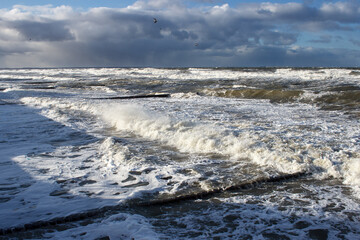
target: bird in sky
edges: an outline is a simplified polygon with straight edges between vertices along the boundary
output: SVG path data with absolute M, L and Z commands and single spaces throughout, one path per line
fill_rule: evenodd
M 155 18 L 153 18 L 153 22 L 156 23 L 157 23 L 158 20 Z

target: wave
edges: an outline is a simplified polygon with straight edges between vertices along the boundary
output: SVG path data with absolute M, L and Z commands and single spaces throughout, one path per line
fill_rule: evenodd
M 129 131 L 148 139 L 156 140 L 168 145 L 174 146 L 182 152 L 198 153 L 202 153 L 206 154 L 211 153 L 226 155 L 236 159 L 251 159 L 261 165 L 272 165 L 282 171 L 287 172 L 294 172 L 302 169 L 301 164 L 296 162 L 293 152 L 287 152 L 282 149 L 275 150 L 266 148 L 266 144 L 260 142 L 266 139 L 259 139 L 250 132 L 245 132 L 240 135 L 235 131 L 227 129 L 226 127 L 214 124 L 180 120 L 173 119 L 165 115 L 159 116 L 159 114 L 149 111 L 136 104 L 97 104 L 91 105 L 80 103 L 61 101 L 55 104 L 56 100 L 27 98 L 22 100 L 28 103 L 39 104 L 43 107 L 48 104 L 52 112 L 57 110 L 53 108 L 59 108 L 59 113 L 64 109 L 75 111 L 79 110 L 94 114 L 102 119 L 111 126 L 121 131 Z M 57 120 L 67 120 L 69 117 L 60 116 L 56 116 Z M 274 160 L 278 161 L 275 164 Z
M 244 89 L 222 89 L 214 90 L 212 89 L 203 91 L 204 93 L 212 96 L 223 97 L 234 98 L 257 99 L 268 99 L 272 102 L 286 102 L 293 101 L 301 96 L 305 92 L 300 90 L 292 90 L 270 89 L 257 89 L 248 88 Z
M 150 111 L 136 104 L 125 105 L 123 104 L 113 104 L 111 105 L 102 105 L 100 109 L 95 110 L 96 114 L 120 131 L 130 131 L 142 137 L 168 145 L 175 147 L 181 152 L 197 154 L 218 154 L 231 161 L 242 162 L 242 161 L 254 163 L 264 169 L 273 169 L 280 172 L 289 173 L 293 173 L 307 171 L 315 172 L 322 176 L 330 176 L 339 179 L 343 179 L 345 183 L 352 185 L 355 189 L 360 188 L 359 184 L 360 178 L 357 171 L 352 168 L 360 163 L 356 153 L 349 155 L 345 152 L 338 153 L 327 146 L 315 146 L 311 144 L 289 141 L 285 141 L 279 136 L 269 133 L 257 135 L 257 133 L 250 131 L 239 132 L 221 125 L 176 119 Z
M 181 152 L 200 154 L 220 154 L 227 158 L 236 160 L 243 159 L 250 159 L 255 163 L 264 166 L 271 166 L 282 172 L 286 172 L 290 173 L 302 170 L 306 167 L 298 157 L 299 162 L 292 157 L 293 153 L 268 149 L 266 145 L 260 143 L 256 136 L 252 136 L 252 132 L 245 132 L 240 135 L 235 131 L 220 125 L 215 124 L 175 119 L 149 111 L 137 104 L 104 103 L 74 102 L 57 99 L 28 97 L 21 100 L 25 103 L 37 107 L 49 109 L 42 112 L 57 121 L 62 121 L 65 125 L 69 125 L 69 113 L 76 111 L 82 111 L 100 118 L 110 126 L 119 131 L 125 131 L 130 132 L 147 139 L 154 140 L 166 145 L 175 147 Z
M 329 110 L 333 111 L 340 110 L 353 115 L 360 117 L 360 91 L 358 87 L 350 86 L 345 87 L 335 87 L 327 91 L 315 92 L 311 91 L 299 90 L 275 89 L 256 89 L 252 88 L 234 89 L 206 89 L 202 91 L 204 95 L 229 98 L 258 99 L 266 99 L 273 103 L 292 103 L 297 102 L 311 104 L 318 106 L 323 110 Z
M 330 92 L 326 93 L 321 96 L 314 99 L 314 102 L 318 104 L 322 109 L 331 110 L 344 110 L 348 111 L 355 110 L 359 110 L 360 108 L 360 90 L 350 90 L 352 91 Z
M 179 152 L 204 155 L 218 154 L 229 161 L 242 162 L 250 162 L 262 167 L 266 172 L 270 169 L 286 173 L 292 173 L 304 171 L 312 171 L 324 175 L 342 179 L 347 183 L 359 187 L 359 174 L 350 167 L 357 165 L 359 156 L 355 153 L 349 155 L 346 151 L 337 152 L 327 145 L 309 144 L 306 139 L 300 141 L 283 139 L 278 133 L 272 133 L 271 131 L 258 133 L 249 129 L 234 129 L 230 126 L 208 122 L 202 122 L 171 117 L 157 112 L 151 111 L 138 104 L 103 101 L 76 101 L 46 98 L 31 98 L 22 98 L 23 103 L 48 110 L 42 114 L 49 114 L 58 121 L 66 121 L 63 123 L 68 125 L 69 113 L 73 111 L 80 111 L 92 115 L 114 129 L 119 132 L 130 132 L 135 135 L 167 146 L 175 147 Z M 126 152 L 123 148 L 120 155 L 116 152 L 106 157 L 109 161 L 108 167 L 113 168 L 123 161 Z M 104 141 L 105 156 L 108 148 L 114 144 L 111 140 Z M 290 97 L 300 95 L 300 93 L 290 95 Z M 310 142 L 314 140 L 309 138 Z

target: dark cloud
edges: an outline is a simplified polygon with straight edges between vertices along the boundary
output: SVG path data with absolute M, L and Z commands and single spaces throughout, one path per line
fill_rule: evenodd
M 328 35 L 323 35 L 318 39 L 311 40 L 308 42 L 317 43 L 330 43 L 332 41 L 333 37 L 334 36 Z
M 355 45 L 360 47 L 360 40 L 358 39 L 350 39 L 350 43 L 351 42 Z
M 290 45 L 296 43 L 297 39 L 297 34 L 285 33 L 270 31 L 264 32 L 266 33 L 261 34 L 261 38 L 262 42 L 266 45 Z
M 318 32 L 325 31 L 353 31 L 354 29 L 354 27 L 350 25 L 347 25 L 341 24 L 335 21 L 331 21 L 330 20 L 326 21 L 311 21 L 299 23 L 295 28 L 299 30 L 300 31 Z
M 23 44 L 17 43 L 11 43 L 4 45 L 0 45 L 0 56 L 7 57 L 5 56 L 12 55 L 21 55 L 30 53 L 36 50 L 29 47 Z
M 36 41 L 58 41 L 73 40 L 74 38 L 65 23 L 61 21 L 53 21 L 51 20 L 43 22 L 23 20 L 18 21 L 13 21 L 8 25 L 16 30 L 27 39 L 30 39 Z
M 275 20 L 291 22 L 316 22 L 331 21 L 341 23 L 359 23 L 360 17 L 359 10 L 360 12 L 360 5 L 359 1 L 342 1 L 334 2 L 330 1 L 325 3 L 318 8 L 305 3 L 304 4 L 291 2 L 290 3 L 280 4 L 265 3 L 260 5 L 258 12 L 260 11 L 266 15 L 270 16 Z
M 353 2 L 330 2 L 316 8 L 304 3 L 277 4 L 273 3 L 243 4 L 235 8 L 226 5 L 204 8 L 187 8 L 177 0 L 152 0 L 150 1 L 140 1 L 124 9 L 94 8 L 84 12 L 78 12 L 68 7 L 61 8 L 43 7 L 40 12 L 24 8 L 20 11 L 12 10 L 2 12 L 0 40 L 0 62 L 4 67 L 13 66 L 151 66 L 161 67 L 178 66 L 300 66 L 338 65 L 342 66 L 354 64 L 360 60 L 359 52 L 355 49 L 310 49 L 301 47 L 300 37 L 310 32 L 318 32 L 320 37 L 311 41 L 320 44 L 334 42 L 339 31 L 348 31 L 359 27 L 359 5 Z M 339 41 L 350 41 L 356 46 L 360 45 L 357 40 L 350 40 L 344 35 Z M 157 23 L 152 22 L 154 17 L 158 19 Z
M 180 40 L 185 40 L 191 38 L 190 36 L 192 35 L 192 38 L 196 38 L 196 35 L 195 34 L 191 34 L 187 31 L 183 30 L 174 30 L 176 31 L 171 31 L 171 34 L 175 37 Z
M 311 67 L 338 67 L 359 66 L 357 65 L 349 65 L 349 63 L 358 63 L 359 61 L 360 51 L 340 49 L 333 49 L 329 50 L 325 49 L 301 48 L 293 49 L 286 49 L 278 47 L 272 47 L 265 46 L 252 49 L 248 51 L 243 51 L 241 54 L 228 58 L 223 66 L 247 66 L 251 67 L 262 66 L 288 66 Z

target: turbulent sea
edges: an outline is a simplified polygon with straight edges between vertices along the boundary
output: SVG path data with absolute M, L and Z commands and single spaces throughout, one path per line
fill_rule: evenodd
M 193 68 L 170 69 L 150 68 L 68 68 L 64 69 L 0 69 L 0 239 L 201 239 L 360 239 L 360 69 L 332 68 Z

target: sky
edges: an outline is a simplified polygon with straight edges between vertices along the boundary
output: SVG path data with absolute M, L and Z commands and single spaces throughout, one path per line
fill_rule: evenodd
M 270 1 L 182 0 L 22 0 L 9 0 L 0 2 L 0 68 L 43 67 L 257 67 L 261 66 L 300 67 L 360 67 L 360 0 L 346 0 L 342 1 L 330 0 Z

